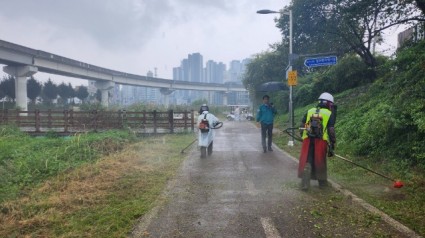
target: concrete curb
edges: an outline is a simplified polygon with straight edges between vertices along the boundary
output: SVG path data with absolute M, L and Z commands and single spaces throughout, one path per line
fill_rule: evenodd
M 392 218 L 388 215 L 375 207 L 368 203 L 351 192 L 345 189 L 340 185 L 337 183 L 333 181 L 328 179 L 329 183 L 331 184 L 333 188 L 345 195 L 347 197 L 351 197 L 352 201 L 356 202 L 368 211 L 374 214 L 379 216 L 387 223 L 400 232 L 404 234 L 409 237 L 416 238 L 423 238 L 423 237 L 419 235 L 412 230 L 401 223 Z M 297 159 L 285 151 L 274 145 L 275 148 L 290 158 L 297 163 L 299 162 L 298 159 Z

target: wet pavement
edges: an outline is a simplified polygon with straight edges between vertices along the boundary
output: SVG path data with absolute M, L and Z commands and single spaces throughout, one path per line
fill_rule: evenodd
M 201 159 L 199 150 L 195 147 L 185 161 L 176 178 L 170 182 L 164 202 L 149 214 L 142 218 L 131 235 L 133 237 L 317 237 L 311 229 L 304 229 L 305 224 L 300 223 L 300 215 L 293 209 L 300 206 L 307 201 L 314 199 L 309 194 L 299 190 L 299 180 L 296 175 L 297 163 L 285 153 L 273 146 L 274 152 L 263 153 L 261 145 L 260 131 L 253 123 L 231 121 L 224 124 L 223 128 L 217 130 L 212 156 Z M 316 181 L 312 181 L 312 190 L 320 192 Z

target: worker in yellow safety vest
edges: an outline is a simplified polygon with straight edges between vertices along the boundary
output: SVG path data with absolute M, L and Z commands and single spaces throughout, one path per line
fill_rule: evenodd
M 301 190 L 308 190 L 310 187 L 310 179 L 317 180 L 321 188 L 328 186 L 327 175 L 327 155 L 332 157 L 336 141 L 335 130 L 334 128 L 336 120 L 336 107 L 333 96 L 329 93 L 325 92 L 319 96 L 319 102 L 317 106 L 308 110 L 302 120 L 302 136 L 303 142 L 300 156 L 298 172 L 298 177 L 302 179 L 301 184 Z

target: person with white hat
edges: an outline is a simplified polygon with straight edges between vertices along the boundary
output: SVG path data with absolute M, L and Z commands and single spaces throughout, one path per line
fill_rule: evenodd
M 303 142 L 300 156 L 298 172 L 298 177 L 302 179 L 301 186 L 301 190 L 308 190 L 310 187 L 310 179 L 318 180 L 320 188 L 328 186 L 327 175 L 327 154 L 329 157 L 333 156 L 333 150 L 336 142 L 335 129 L 334 129 L 336 118 L 336 107 L 333 96 L 329 93 L 325 92 L 318 97 L 319 102 L 317 106 L 309 109 L 302 119 L 302 136 Z
M 207 104 L 203 104 L 199 110 L 199 114 L 197 122 L 199 131 L 198 136 L 198 145 L 201 150 L 201 158 L 205 158 L 207 155 L 211 155 L 213 151 L 213 142 L 215 134 L 215 130 L 218 125 L 222 124 L 215 115 L 209 112 L 209 108 Z

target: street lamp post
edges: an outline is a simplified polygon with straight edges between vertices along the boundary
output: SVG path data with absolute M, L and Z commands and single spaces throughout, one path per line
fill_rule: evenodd
M 286 78 L 288 81 L 288 72 L 293 70 L 292 69 L 292 65 L 293 43 L 293 23 L 292 10 L 287 11 L 282 13 L 289 16 L 289 50 L 288 65 L 286 73 Z M 290 127 L 294 129 L 294 115 L 292 95 L 293 93 L 293 86 L 289 84 L 289 109 Z M 260 10 L 256 12 L 259 14 L 273 14 L 280 13 L 280 12 L 264 9 L 265 10 Z M 294 131 L 295 130 L 291 129 L 291 136 L 289 141 L 288 142 L 288 146 L 294 146 Z

